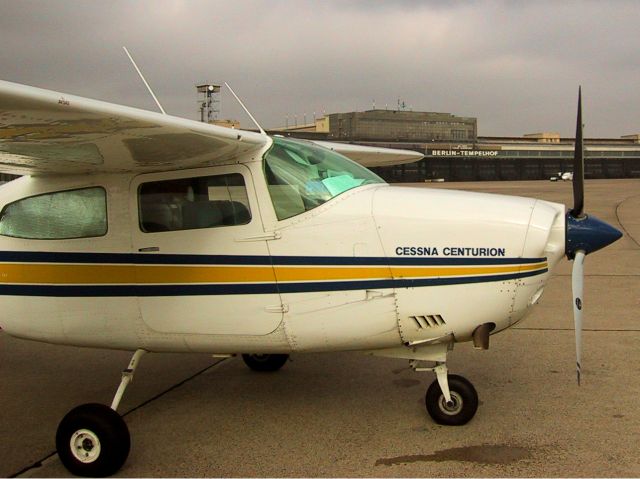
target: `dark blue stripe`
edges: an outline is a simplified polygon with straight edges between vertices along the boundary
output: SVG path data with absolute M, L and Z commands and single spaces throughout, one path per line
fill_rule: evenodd
M 0 295 L 31 296 L 62 297 L 133 297 L 223 295 L 292 293 L 373 289 L 410 288 L 462 284 L 503 281 L 529 277 L 545 273 L 547 269 L 537 271 L 500 275 L 454 278 L 434 278 L 389 280 L 348 281 L 299 283 L 235 284 L 144 285 L 0 285 Z
M 29 263 L 120 264 L 171 265 L 257 265 L 328 266 L 332 265 L 343 266 L 378 266 L 382 265 L 399 266 L 462 265 L 489 265 L 532 264 L 545 262 L 547 258 L 441 258 L 371 257 L 275 256 L 271 257 L 266 256 L 216 255 L 135 253 L 81 253 L 59 252 L 32 252 L 0 251 L 0 262 Z
M 208 255 L 176 254 L 134 253 L 80 253 L 58 252 L 27 252 L 5 251 L 0 253 L 0 262 L 37 263 L 66 263 L 87 264 L 91 263 L 100 264 L 122 264 L 189 265 L 232 265 L 236 264 L 245 265 L 271 265 L 271 260 L 269 256 Z

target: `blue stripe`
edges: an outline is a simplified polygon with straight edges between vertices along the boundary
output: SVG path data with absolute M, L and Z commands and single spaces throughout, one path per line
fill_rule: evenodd
M 546 262 L 546 258 L 443 258 L 369 257 L 279 256 L 206 255 L 188 254 L 121 253 L 32 252 L 0 251 L 0 262 L 23 263 L 64 263 L 87 264 L 127 264 L 160 265 L 255 265 L 328 266 L 332 265 L 341 266 L 417 266 L 460 265 L 490 265 L 533 264 Z
M 350 281 L 294 283 L 236 284 L 200 284 L 178 285 L 20 285 L 0 285 L 0 295 L 60 297 L 137 297 L 223 295 L 292 293 L 357 290 L 376 288 L 380 289 L 425 287 L 503 281 L 529 277 L 547 273 L 547 269 L 535 271 L 502 275 L 451 278 L 437 278 L 386 280 Z

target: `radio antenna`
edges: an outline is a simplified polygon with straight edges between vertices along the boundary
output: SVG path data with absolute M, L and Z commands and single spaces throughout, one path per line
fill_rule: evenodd
M 267 134 L 266 133 L 256 120 L 236 94 L 227 82 L 225 82 L 225 85 L 229 90 L 250 118 L 258 128 L 261 134 L 266 136 Z
M 149 85 L 134 60 L 125 46 L 123 46 L 124 51 L 130 60 L 138 74 L 154 100 L 162 114 L 166 114 L 166 113 Z

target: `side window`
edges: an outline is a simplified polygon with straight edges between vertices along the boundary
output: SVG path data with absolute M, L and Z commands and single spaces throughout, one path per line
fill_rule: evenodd
M 151 232 L 172 231 L 218 227 L 248 224 L 252 220 L 244 178 L 240 173 L 214 176 L 185 178 L 144 183 L 140 185 L 138 192 L 140 227 L 143 232 Z
M 107 216 L 106 193 L 104 189 L 99 187 L 89 188 L 56 192 L 25 198 L 9 204 L 5 206 L 0 214 L 0 235 L 29 239 L 65 239 L 84 238 L 102 236 L 107 233 Z

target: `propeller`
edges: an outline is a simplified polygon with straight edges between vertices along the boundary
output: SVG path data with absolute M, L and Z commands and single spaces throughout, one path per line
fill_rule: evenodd
M 571 212 L 572 216 L 576 218 L 582 217 L 584 208 L 584 157 L 583 134 L 581 95 L 581 87 L 579 87 L 578 96 L 578 104 L 576 128 L 573 167 L 573 190 L 574 206 Z
M 576 131 L 573 166 L 573 191 L 574 207 L 566 214 L 566 242 L 565 251 L 568 258 L 574 261 L 572 272 L 572 287 L 576 353 L 576 369 L 578 386 L 581 381 L 583 297 L 584 281 L 584 262 L 586 255 L 605 247 L 619 239 L 623 235 L 620 231 L 595 217 L 584 214 L 584 156 L 581 96 L 581 88 L 579 87 Z
M 574 258 L 574 263 L 572 271 L 572 283 L 573 305 L 575 335 L 576 351 L 576 369 L 578 386 L 580 385 L 581 379 L 582 334 L 582 302 L 584 282 L 584 263 L 585 253 L 579 249 Z

